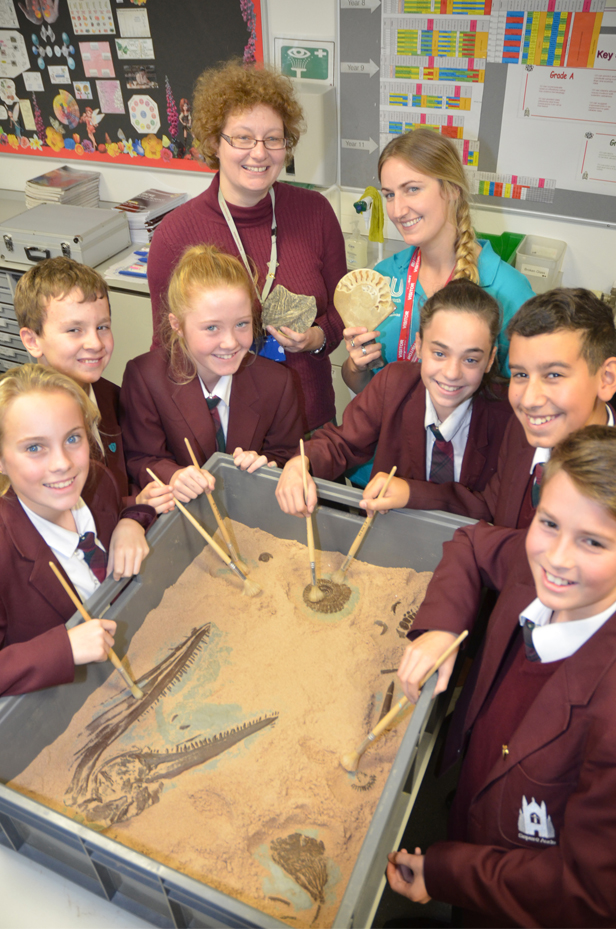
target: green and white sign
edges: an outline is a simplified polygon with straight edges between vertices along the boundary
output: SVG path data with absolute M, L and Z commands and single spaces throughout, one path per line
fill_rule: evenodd
M 282 73 L 296 80 L 305 80 L 322 82 L 333 85 L 334 51 L 334 42 L 319 42 L 315 40 L 308 40 L 275 38 L 275 55 L 276 61 Z

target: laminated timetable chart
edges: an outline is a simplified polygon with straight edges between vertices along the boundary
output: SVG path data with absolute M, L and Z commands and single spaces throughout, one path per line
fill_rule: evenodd
M 489 37 L 487 60 L 494 63 L 593 68 L 606 0 L 516 0 L 514 10 L 512 0 L 494 0 Z
M 496 197 L 533 202 L 553 203 L 556 187 L 555 179 L 514 175 L 500 174 L 477 171 L 468 171 L 467 176 L 471 195 Z
M 480 105 L 481 97 L 476 95 L 476 90 L 483 90 L 483 85 L 440 84 L 432 82 L 425 84 L 414 82 L 398 82 L 382 80 L 380 88 L 380 103 L 382 107 L 397 107 L 415 109 L 470 112 L 473 108 L 473 104 Z
M 382 34 L 382 56 L 386 59 L 395 56 L 417 55 L 438 58 L 474 58 L 485 59 L 487 55 L 490 22 L 488 17 L 473 19 L 458 19 L 422 17 L 391 17 L 383 19 Z
M 410 81 L 409 93 L 404 91 L 404 83 L 381 81 L 380 134 L 390 136 L 404 133 L 419 127 L 429 127 L 452 139 L 478 139 L 481 110 L 481 93 L 484 85 L 445 85 L 437 83 L 420 84 Z M 474 99 L 473 91 L 478 92 Z
M 490 15 L 493 0 L 382 0 L 383 15 L 391 14 L 424 15 L 431 14 L 473 16 Z
M 394 119 L 391 111 L 381 110 L 380 117 L 380 145 L 381 149 L 393 138 L 406 132 L 421 128 L 426 128 L 445 136 L 455 144 L 464 165 L 468 167 L 477 167 L 479 160 L 479 140 L 465 137 L 470 130 L 466 130 L 461 117 L 436 116 L 432 114 L 413 115 L 406 120 Z
M 424 82 L 429 81 L 460 83 L 484 83 L 486 59 L 436 59 L 432 57 L 408 56 L 396 56 L 389 63 L 383 62 L 381 69 L 381 79 L 401 79 Z

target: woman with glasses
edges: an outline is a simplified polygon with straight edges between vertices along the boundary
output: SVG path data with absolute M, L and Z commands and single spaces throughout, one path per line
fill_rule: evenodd
M 207 242 L 241 259 L 255 278 L 260 303 L 279 298 L 282 289 L 316 303 L 315 322 L 304 332 L 268 326 L 269 339 L 263 352 L 293 369 L 307 429 L 312 431 L 335 417 L 335 404 L 329 355 L 341 341 L 343 324 L 332 303 L 335 286 L 347 270 L 342 232 L 331 206 L 321 194 L 276 182 L 284 164 L 289 162 L 302 130 L 303 115 L 289 80 L 270 68 L 247 68 L 235 61 L 221 67 L 205 71 L 197 81 L 192 110 L 192 131 L 207 164 L 218 170 L 207 190 L 169 214 L 156 230 L 150 251 L 148 269 L 156 344 L 161 318 L 168 311 L 165 300 L 171 272 L 187 247 Z

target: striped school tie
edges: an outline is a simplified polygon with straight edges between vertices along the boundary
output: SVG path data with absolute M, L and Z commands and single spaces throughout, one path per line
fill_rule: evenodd
M 96 543 L 95 535 L 91 530 L 80 536 L 79 542 L 77 548 L 83 552 L 85 561 L 96 578 L 102 583 L 106 578 L 107 555 Z
M 536 624 L 530 620 L 526 620 L 522 628 L 526 657 L 529 661 L 534 662 L 540 661 L 540 657 L 534 646 L 532 638 L 532 632 Z
M 434 446 L 433 444 L 429 481 L 437 483 L 442 483 L 454 481 L 454 452 L 452 443 L 444 439 L 438 428 L 433 423 L 429 427 L 434 437 Z
M 219 412 L 217 408 L 220 401 L 219 397 L 215 396 L 215 397 L 206 398 L 206 402 L 214 423 L 216 438 L 217 450 L 224 453 L 226 449 L 226 442 L 224 432 L 221 421 Z
M 531 500 L 532 506 L 536 509 L 539 501 L 541 484 L 544 470 L 544 465 L 540 463 L 537 463 L 534 469 L 533 482 L 531 488 Z

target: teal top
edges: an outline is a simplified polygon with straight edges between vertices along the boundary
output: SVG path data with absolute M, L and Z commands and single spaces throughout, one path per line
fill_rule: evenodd
M 508 344 L 504 331 L 509 321 L 522 304 L 534 295 L 528 280 L 518 271 L 498 257 L 487 240 L 478 240 L 482 247 L 478 260 L 479 284 L 500 303 L 503 311 L 503 323 L 498 342 L 498 357 L 501 372 L 508 376 L 509 370 L 507 362 Z M 408 266 L 416 247 L 412 246 L 399 252 L 376 265 L 375 270 L 388 279 L 393 302 L 396 308 L 379 326 L 383 360 L 387 363 L 397 360 L 397 350 L 403 312 Z M 411 334 L 409 344 L 413 343 L 419 327 L 419 312 L 427 297 L 419 281 L 417 282 L 413 310 Z
M 504 333 L 508 323 L 523 303 L 535 295 L 526 277 L 497 256 L 488 240 L 478 240 L 482 247 L 478 259 L 478 269 L 481 286 L 500 303 L 503 313 L 503 322 L 498 340 L 498 357 L 500 372 L 509 377 L 508 356 L 508 341 Z M 408 269 L 415 247 L 411 246 L 378 263 L 374 269 L 388 279 L 395 310 L 378 326 L 383 359 L 386 364 L 397 360 L 397 351 L 403 313 Z M 419 327 L 420 310 L 427 296 L 417 280 L 413 310 L 409 345 L 413 343 Z M 370 461 L 346 473 L 354 483 L 363 487 L 369 482 L 373 462 Z

